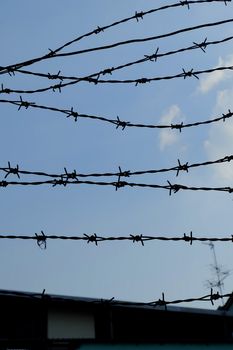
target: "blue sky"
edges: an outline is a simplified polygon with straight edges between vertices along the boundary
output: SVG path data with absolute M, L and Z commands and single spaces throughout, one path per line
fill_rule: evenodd
M 213 261 L 209 247 L 198 242 L 193 244 L 153 242 L 143 246 L 125 242 L 102 244 L 98 247 L 82 242 L 49 241 L 46 250 L 39 249 L 35 242 L 2 241 L 0 245 L 1 262 L 0 266 L 1 288 L 18 290 L 64 294 L 80 296 L 122 299 L 136 301 L 148 301 L 160 298 L 163 291 L 167 299 L 186 298 L 206 294 L 205 281 L 212 277 L 209 266 Z M 0 167 L 6 166 L 9 160 L 14 167 L 17 163 L 20 169 L 60 173 L 65 168 L 83 173 L 94 172 L 117 171 L 119 166 L 124 170 L 142 170 L 175 166 L 178 160 L 191 163 L 217 159 L 233 153 L 232 144 L 233 128 L 231 119 L 226 122 L 182 130 L 158 130 L 127 128 L 122 131 L 113 125 L 79 118 L 77 123 L 57 113 L 29 108 L 18 111 L 14 105 L 0 104 L 1 121 L 0 136 Z M 181 191 L 171 196 L 163 190 L 124 188 L 81 186 L 8 187 L 1 189 L 1 234 L 33 234 L 42 230 L 47 234 L 79 235 L 96 233 L 103 236 L 138 234 L 180 236 L 191 231 L 198 236 L 224 236 L 232 234 L 232 195 L 226 193 Z M 232 71 L 189 78 L 138 85 L 94 85 L 84 82 L 63 89 L 61 93 L 52 91 L 30 95 L 23 95 L 24 99 L 40 104 L 66 109 L 73 107 L 81 113 L 92 114 L 139 123 L 165 124 L 206 120 L 227 112 L 233 106 Z M 5 2 L 1 8 L 1 67 L 39 56 L 88 31 L 142 11 L 161 6 L 173 1 L 112 0 L 50 1 L 31 2 L 23 0 Z M 49 60 L 27 67 L 30 71 L 55 74 L 60 70 L 63 75 L 82 76 L 141 58 L 154 52 L 158 46 L 160 53 L 200 43 L 207 37 L 210 42 L 232 35 L 232 23 L 198 30 L 160 40 L 119 47 L 114 49 Z M 232 4 L 210 3 L 170 9 L 145 16 L 143 20 L 129 22 L 83 40 L 65 49 L 64 53 L 123 40 L 158 35 L 189 26 L 231 18 Z M 113 73 L 112 78 L 135 79 L 181 73 L 183 68 L 198 70 L 233 64 L 232 41 L 222 44 L 208 47 L 205 52 L 195 50 L 161 58 L 156 62 L 148 62 Z M 233 166 L 229 164 L 193 169 L 176 177 L 171 173 L 131 178 L 137 182 L 165 184 L 167 180 L 193 186 L 232 186 Z M 13 89 L 34 89 L 51 85 L 46 79 L 18 74 L 14 76 L 1 75 L 0 84 Z M 217 256 L 220 264 L 232 271 L 233 261 L 231 244 L 215 244 Z M 233 281 L 231 274 L 225 281 L 225 292 L 232 292 Z M 1 99 L 19 99 L 19 94 L 2 95 Z M 6 179 L 16 180 L 13 174 Z

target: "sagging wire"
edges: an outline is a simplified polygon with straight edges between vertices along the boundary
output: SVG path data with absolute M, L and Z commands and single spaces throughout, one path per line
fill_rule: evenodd
M 134 15 L 117 21 L 110 24 L 102 27 L 98 26 L 94 29 L 72 40 L 67 42 L 61 46 L 53 50 L 48 49 L 49 52 L 44 55 L 24 61 L 6 66 L 4 67 L 0 67 L 0 74 L 5 74 L 9 73 L 14 75 L 15 70 L 27 66 L 31 65 L 38 62 L 56 57 L 60 57 L 58 53 L 67 47 L 76 42 L 80 41 L 84 38 L 101 33 L 108 29 L 135 19 L 138 23 L 139 18 L 142 19 L 146 15 L 171 8 L 180 7 L 187 5 L 189 10 L 190 4 L 197 4 L 221 2 L 227 5 L 228 2 L 231 2 L 231 0 L 193 0 L 187 1 L 182 1 L 173 4 L 162 6 L 158 8 L 151 9 L 143 12 L 143 11 L 138 12 L 136 11 Z
M 80 118 L 96 120 L 109 123 L 115 125 L 116 129 L 121 128 L 122 131 L 127 127 L 155 129 L 169 129 L 173 130 L 175 129 L 180 131 L 185 128 L 196 127 L 202 125 L 206 125 L 214 123 L 221 121 L 225 122 L 225 121 L 233 116 L 233 113 L 229 108 L 227 113 L 222 113 L 222 116 L 207 120 L 184 124 L 183 122 L 175 124 L 171 123 L 166 125 L 160 124 L 149 124 L 133 123 L 129 121 L 125 121 L 120 119 L 118 115 L 116 119 L 112 119 L 105 117 L 99 116 L 80 113 L 74 110 L 73 106 L 69 109 L 59 109 L 61 108 L 39 105 L 34 102 L 30 102 L 22 99 L 21 95 L 19 100 L 12 100 L 0 99 L 0 103 L 12 104 L 18 106 L 18 111 L 23 107 L 27 109 L 30 107 L 40 109 L 47 110 L 55 112 L 62 113 L 68 118 L 73 119 L 76 123 L 79 117 Z
M 58 80 L 62 81 L 67 80 L 74 80 L 78 83 L 89 78 L 104 76 L 108 74 L 112 75 L 113 72 L 132 66 L 150 61 L 151 62 L 157 62 L 158 59 L 179 53 L 197 49 L 201 49 L 205 53 L 207 47 L 211 45 L 215 45 L 227 42 L 232 40 L 233 36 L 230 36 L 223 39 L 212 41 L 207 41 L 207 36 L 201 43 L 193 42 L 193 45 L 175 50 L 169 51 L 163 53 L 159 52 L 159 47 L 151 54 L 144 54 L 143 58 L 130 62 L 113 67 L 109 68 L 102 69 L 102 70 L 88 75 L 83 77 L 71 76 L 67 76 L 61 75 L 60 69 L 57 74 L 36 72 L 28 71 L 29 70 L 18 69 L 14 71 L 14 76 L 16 72 L 27 75 L 37 76 L 42 78 L 46 78 L 50 80 Z M 12 76 L 12 70 L 10 70 L 8 75 Z

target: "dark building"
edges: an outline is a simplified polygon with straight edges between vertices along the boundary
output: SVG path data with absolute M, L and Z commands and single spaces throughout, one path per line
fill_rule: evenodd
M 233 312 L 229 312 L 229 308 L 226 306 L 218 310 L 211 310 L 170 306 L 153 306 L 120 301 L 70 297 L 44 294 L 37 294 L 0 290 L 1 325 L 0 330 L 0 349 L 40 349 L 63 350 L 68 349 L 73 350 L 81 348 L 81 350 L 129 350 L 137 348 L 137 350 L 153 350 L 161 347 L 165 350 L 170 349 L 190 349 L 195 350 L 205 348 L 214 349 L 233 348 Z M 231 299 L 231 307 L 233 302 Z

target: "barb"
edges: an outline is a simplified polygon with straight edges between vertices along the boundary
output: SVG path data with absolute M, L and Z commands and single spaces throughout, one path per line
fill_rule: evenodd
M 60 75 L 61 71 L 59 70 L 57 74 L 52 74 L 48 73 L 47 76 L 47 78 L 51 80 L 55 80 L 58 79 L 62 81 L 63 79 Z M 21 70 L 18 70 L 18 72 L 21 72 Z
M 186 164 L 181 164 L 179 158 L 178 161 L 178 166 L 177 170 L 176 177 L 178 177 L 180 171 L 184 171 L 188 173 L 189 165 L 188 167 L 188 162 L 184 163 Z
M 24 101 L 20 100 L 10 100 L 0 99 L 0 103 L 5 103 L 20 106 L 24 103 L 24 106 L 40 109 L 47 110 L 55 112 L 62 113 L 68 118 L 72 117 L 76 123 L 78 118 L 83 118 L 96 120 L 109 123 L 115 125 L 116 125 L 116 129 L 121 128 L 123 131 L 127 127 L 143 128 L 156 129 L 169 129 L 173 130 L 175 129 L 180 131 L 185 128 L 196 127 L 196 126 L 205 125 L 221 121 L 225 122 L 225 121 L 233 116 L 233 113 L 229 108 L 227 113 L 221 115 L 221 117 L 217 117 L 212 119 L 190 123 L 185 124 L 182 122 L 178 124 L 170 124 L 166 125 L 154 124 L 137 124 L 121 120 L 118 115 L 116 119 L 112 119 L 100 116 L 91 115 L 79 113 L 73 110 L 73 106 L 70 110 L 55 108 L 57 107 L 51 107 L 42 105 L 38 105 L 33 102 Z
M 21 95 L 20 97 L 20 101 L 19 104 L 20 102 L 19 106 L 18 110 L 19 110 L 23 107 L 25 107 L 27 109 L 31 106 L 36 104 L 33 102 L 23 101 Z
M 185 1 L 180 1 L 180 4 L 183 6 L 187 6 L 188 9 L 190 9 L 189 2 L 188 0 L 183 0 Z
M 178 7 L 183 6 L 182 1 L 181 2 L 163 6 L 145 11 L 137 12 L 132 16 L 122 19 L 105 26 L 99 27 L 99 26 L 93 30 L 75 38 L 75 39 L 67 42 L 61 46 L 54 50 L 49 49 L 49 52 L 44 55 L 24 61 L 6 66 L 4 67 L 0 67 L 0 74 L 14 74 L 14 72 L 23 67 L 31 65 L 38 62 L 60 56 L 59 53 L 61 51 L 72 44 L 80 41 L 85 38 L 95 34 L 95 35 L 107 30 L 108 29 L 119 25 L 135 19 L 138 21 L 138 18 L 143 18 L 143 16 L 148 15 L 153 13 L 171 8 L 175 8 Z M 223 2 L 226 6 L 227 2 L 231 2 L 231 0 L 191 0 L 186 2 L 189 4 L 199 4 L 208 3 Z
M 160 299 L 152 303 L 153 306 L 164 306 L 165 308 L 165 310 L 167 310 L 167 306 L 168 302 L 166 300 L 165 302 L 165 297 L 163 292 L 162 295 L 162 300 Z
M 185 242 L 190 242 L 190 245 L 192 245 L 193 241 L 193 235 L 191 230 L 190 235 L 191 236 L 186 236 L 186 235 L 185 233 L 183 238 Z
M 199 43 L 193 42 L 193 44 L 194 44 L 196 48 L 200 48 L 205 54 L 206 51 L 205 50 L 208 44 L 207 41 L 207 36 L 204 41 L 198 44 Z
M 130 234 L 131 240 L 132 238 L 133 243 L 138 242 L 139 242 L 143 245 L 141 246 L 144 246 L 144 240 L 146 240 L 149 240 L 145 238 L 145 239 L 144 238 L 142 235 L 134 235 Z
M 17 176 L 19 178 L 20 178 L 19 171 L 20 173 L 19 168 L 18 164 L 16 167 L 17 168 L 12 168 L 10 164 L 10 162 L 8 162 L 8 168 L 1 169 L 5 172 L 6 172 L 5 178 L 9 177 L 8 176 L 8 175 L 13 174 Z
M 78 173 L 77 175 L 76 170 L 72 170 L 74 171 L 70 173 L 68 173 L 66 168 L 64 168 L 65 172 L 65 174 L 62 174 L 57 177 L 59 177 L 64 180 L 65 180 L 66 183 L 66 181 L 71 179 L 72 180 L 77 180 L 78 182 Z
M 183 171 L 188 173 L 189 169 L 212 165 L 227 163 L 231 162 L 233 159 L 233 155 L 230 155 L 216 160 L 190 164 L 187 162 L 182 165 L 178 158 L 178 165 L 168 168 L 144 170 L 131 171 L 129 170 L 123 172 L 119 166 L 119 172 L 90 173 L 79 173 L 75 170 L 72 172 L 68 172 L 66 168 L 64 168 L 65 173 L 57 174 L 52 174 L 47 172 L 37 171 L 31 171 L 19 169 L 18 164 L 16 168 L 12 168 L 9 161 L 8 163 L 8 167 L 0 167 L 0 171 L 6 172 L 5 178 L 10 174 L 16 174 L 19 179 L 20 174 L 25 175 L 30 175 L 43 177 L 47 177 L 61 181 L 62 184 L 66 183 L 67 180 L 75 180 L 79 181 L 78 178 L 97 177 L 118 177 L 118 181 L 119 183 L 122 177 L 127 177 L 143 175 L 148 174 L 153 174 L 169 172 L 176 172 L 176 178 L 182 170 Z
M 188 77 L 192 77 L 192 76 L 196 78 L 196 79 L 200 79 L 199 78 L 195 72 L 194 73 L 192 68 L 191 70 L 186 72 L 182 67 L 183 72 L 183 76 L 185 80 L 187 76 Z
M 214 293 L 212 288 L 211 287 L 211 291 L 210 300 L 212 305 L 214 305 L 214 301 L 218 300 L 218 299 L 222 298 L 220 294 L 218 293 L 220 292 Z
M 39 234 L 35 233 L 35 238 L 37 242 L 37 245 L 42 249 L 46 249 L 47 245 L 46 241 L 47 237 L 45 235 L 43 231 L 41 231 L 41 234 Z
M 101 241 L 101 240 L 95 233 L 91 235 L 84 234 L 84 235 L 83 239 L 88 241 L 86 242 L 88 243 L 93 242 L 97 246 L 99 241 Z

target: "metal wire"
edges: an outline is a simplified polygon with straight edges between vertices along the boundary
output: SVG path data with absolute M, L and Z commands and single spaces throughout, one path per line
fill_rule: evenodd
M 100 71 L 93 73 L 83 77 L 71 76 L 67 76 L 61 75 L 61 71 L 55 74 L 50 73 L 44 74 L 46 73 L 27 71 L 29 70 L 17 69 L 13 70 L 9 69 L 7 73 L 11 76 L 15 75 L 16 72 L 28 75 L 36 76 L 49 79 L 50 80 L 56 80 L 56 79 L 61 81 L 66 80 L 76 80 L 76 83 L 78 83 L 89 78 L 99 77 L 102 75 L 104 76 L 108 74 L 112 75 L 113 72 L 132 66 L 147 62 L 155 62 L 159 59 L 175 54 L 193 50 L 200 49 L 205 53 L 208 46 L 212 45 L 216 45 L 230 41 L 233 39 L 233 35 L 219 40 L 211 41 L 207 41 L 206 37 L 201 43 L 193 42 L 193 45 L 175 50 L 169 51 L 163 53 L 159 52 L 159 47 L 151 54 L 146 54 L 140 59 L 130 62 L 113 67 L 104 69 Z
M 229 235 L 228 237 L 197 237 L 193 235 L 192 230 L 189 235 L 183 234 L 183 236 L 175 236 L 159 235 L 161 236 L 155 235 L 133 234 L 122 236 L 102 236 L 95 234 L 97 233 L 87 234 L 85 233 L 81 235 L 65 235 L 49 234 L 45 234 L 43 230 L 41 233 L 35 233 L 35 235 L 4 235 L 0 234 L 0 239 L 7 240 L 33 240 L 40 243 L 50 240 L 75 241 L 83 241 L 87 243 L 93 243 L 97 246 L 99 243 L 108 242 L 115 242 L 126 241 L 134 243 L 140 243 L 143 247 L 145 243 L 156 241 L 169 242 L 181 242 L 188 243 L 191 245 L 195 242 L 212 242 L 229 243 L 233 243 L 233 235 Z
M 58 179 L 43 181 L 0 181 L 0 187 L 5 188 L 9 186 L 30 186 L 51 185 L 54 187 L 61 185 L 65 187 L 68 185 L 80 185 L 82 184 L 100 186 L 108 186 L 115 187 L 116 192 L 120 188 L 126 187 L 137 188 L 165 189 L 169 191 L 169 195 L 176 193 L 181 190 L 190 191 L 212 191 L 233 193 L 233 187 L 225 186 L 227 187 L 210 187 L 204 186 L 200 187 L 188 186 L 180 184 L 173 184 L 168 180 L 166 185 L 153 184 L 141 183 L 137 183 L 122 181 L 119 178 L 118 181 L 112 182 L 97 181 L 83 180 L 75 180 L 71 181 L 67 179 L 62 178 Z
M 157 77 L 146 77 L 134 79 L 105 79 L 107 80 L 96 78 L 81 78 L 82 81 L 95 84 L 95 85 L 100 84 L 134 84 L 135 86 L 152 82 L 166 80 L 171 80 L 179 78 L 185 79 L 190 77 L 194 77 L 199 80 L 199 75 L 212 73 L 215 72 L 220 71 L 233 70 L 233 65 L 229 66 L 225 66 L 217 67 L 209 69 L 199 70 L 194 71 L 193 68 L 186 72 L 185 69 L 182 69 L 182 72 L 173 75 L 169 75 Z M 31 90 L 14 89 L 5 87 L 1 84 L 0 94 L 9 94 L 13 93 L 26 94 L 32 94 L 45 92 L 51 90 L 55 92 L 57 91 L 61 93 L 62 88 L 73 85 L 81 80 L 76 81 L 75 80 L 67 83 L 59 83 L 48 87 Z
M 76 121 L 80 118 L 84 118 L 89 119 L 96 120 L 109 123 L 115 125 L 117 130 L 119 127 L 122 131 L 127 127 L 157 129 L 165 129 L 178 130 L 181 132 L 182 129 L 187 128 L 214 123 L 221 121 L 225 122 L 227 119 L 232 118 L 233 114 L 229 108 L 228 113 L 223 113 L 221 117 L 218 117 L 211 119 L 184 124 L 183 122 L 174 124 L 173 123 L 165 125 L 159 124 L 144 124 L 134 123 L 127 121 L 121 120 L 118 116 L 117 119 L 112 119 L 100 116 L 84 114 L 74 111 L 73 106 L 70 110 L 66 109 L 60 109 L 56 107 L 52 107 L 41 105 L 36 104 L 36 103 L 23 100 L 20 95 L 20 100 L 12 100 L 0 99 L 0 103 L 5 103 L 14 105 L 18 106 L 18 112 L 22 108 L 28 109 L 29 107 L 57 112 L 65 114 L 66 117 L 72 119 Z
M 168 172 L 176 172 L 177 177 L 182 171 L 187 173 L 190 169 L 195 168 L 212 165 L 227 163 L 231 162 L 233 159 L 233 155 L 229 155 L 219 159 L 211 161 L 208 161 L 190 164 L 186 162 L 182 164 L 178 158 L 178 165 L 169 168 L 165 168 L 144 170 L 130 171 L 131 170 L 122 171 L 121 167 L 119 167 L 119 172 L 88 173 L 79 173 L 74 169 L 71 173 L 64 167 L 64 173 L 56 174 L 52 174 L 47 172 L 41 171 L 31 171 L 20 169 L 18 164 L 16 167 L 11 166 L 11 162 L 8 162 L 8 167 L 0 167 L 0 171 L 4 171 L 6 179 L 9 175 L 16 175 L 19 179 L 21 175 L 30 175 L 46 177 L 66 180 L 71 179 L 78 180 L 78 178 L 97 177 L 117 177 L 119 181 L 123 177 L 129 178 L 131 176 L 136 176 L 148 174 L 154 174 Z
M 24 61 L 6 66 L 4 67 L 0 67 L 0 74 L 6 74 L 10 71 L 12 72 L 16 69 L 31 65 L 38 62 L 56 57 L 58 57 L 58 52 L 62 51 L 65 48 L 76 42 L 80 41 L 84 38 L 101 33 L 110 28 L 114 27 L 132 20 L 136 19 L 137 22 L 145 16 L 149 14 L 164 10 L 171 8 L 187 6 L 188 10 L 190 7 L 190 5 L 197 4 L 221 2 L 227 5 L 228 2 L 231 2 L 231 0 L 194 0 L 190 1 L 184 0 L 186 1 L 180 1 L 177 3 L 167 5 L 157 8 L 152 9 L 147 11 L 142 11 L 138 12 L 136 11 L 134 15 L 120 20 L 112 23 L 108 25 L 100 27 L 98 26 L 93 30 L 82 35 L 72 40 L 67 42 L 61 46 L 53 50 L 49 49 L 49 53 L 41 56 Z
M 74 297 L 66 297 L 68 298 L 46 294 L 44 289 L 42 293 L 26 293 L 22 292 L 6 291 L 2 290 L 0 293 L 2 295 L 8 296 L 23 297 L 30 299 L 34 299 L 43 301 L 45 300 L 49 301 L 49 299 L 59 301 L 68 302 L 72 302 L 85 304 L 100 305 L 118 306 L 143 307 L 163 307 L 167 310 L 167 306 L 172 305 L 184 303 L 203 302 L 210 302 L 213 306 L 215 301 L 225 298 L 231 298 L 233 295 L 232 293 L 219 294 L 219 292 L 214 292 L 212 288 L 210 294 L 208 294 L 198 297 L 187 298 L 185 299 L 165 300 L 165 295 L 166 294 L 162 293 L 162 298 L 161 298 L 147 302 L 130 302 L 117 300 L 113 297 L 110 299 L 91 299 L 79 300 Z

